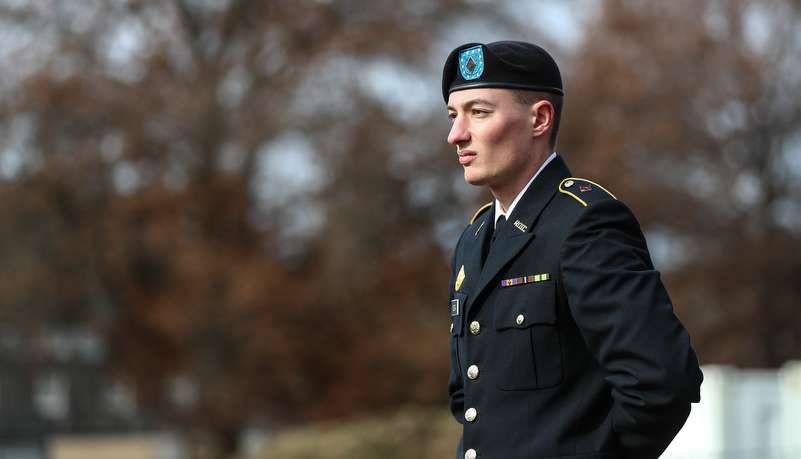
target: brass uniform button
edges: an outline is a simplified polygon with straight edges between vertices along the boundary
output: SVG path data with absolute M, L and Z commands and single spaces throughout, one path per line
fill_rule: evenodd
M 477 415 L 477 410 L 474 408 L 469 408 L 465 413 L 465 420 L 469 422 L 473 422 L 476 419 Z
M 525 319 L 524 315 L 523 314 L 519 314 L 516 319 L 516 323 L 519 325 L 521 325 L 524 323 Z
M 478 377 L 479 373 L 479 369 L 476 365 L 472 365 L 468 368 L 467 373 L 467 375 L 469 379 L 474 380 Z
M 470 325 L 470 330 L 473 335 L 477 335 L 479 334 L 481 330 L 481 326 L 478 321 L 472 321 Z
M 452 333 L 454 328 L 454 324 L 452 322 L 450 325 L 450 332 Z
M 466 459 L 476 459 L 477 457 L 477 451 L 471 448 L 466 451 L 464 456 L 465 458 Z

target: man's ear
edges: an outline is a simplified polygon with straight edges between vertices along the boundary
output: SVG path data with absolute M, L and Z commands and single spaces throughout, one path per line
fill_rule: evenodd
M 538 137 L 550 131 L 554 117 L 554 109 L 552 104 L 546 100 L 541 100 L 531 105 L 532 133 L 533 137 Z

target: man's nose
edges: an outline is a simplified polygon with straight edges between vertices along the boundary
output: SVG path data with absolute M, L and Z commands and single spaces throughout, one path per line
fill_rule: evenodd
M 458 117 L 452 121 L 453 123 L 447 139 L 448 143 L 455 145 L 470 139 L 469 133 L 465 124 L 460 117 Z

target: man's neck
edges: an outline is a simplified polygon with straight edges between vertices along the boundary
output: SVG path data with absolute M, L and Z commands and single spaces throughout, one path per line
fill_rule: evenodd
M 556 157 L 556 153 L 552 153 L 541 162 L 538 168 L 524 183 L 511 185 L 505 189 L 501 190 L 495 189 L 491 190 L 493 195 L 496 199 L 502 213 L 508 215 L 513 209 L 521 197 L 542 170 Z

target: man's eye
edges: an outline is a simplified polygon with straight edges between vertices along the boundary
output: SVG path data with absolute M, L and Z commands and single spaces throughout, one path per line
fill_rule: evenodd
M 448 114 L 448 118 L 452 123 L 456 118 L 456 114 L 454 113 L 450 113 Z

